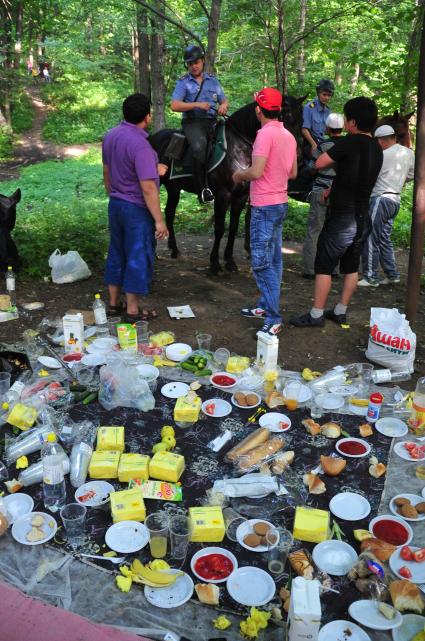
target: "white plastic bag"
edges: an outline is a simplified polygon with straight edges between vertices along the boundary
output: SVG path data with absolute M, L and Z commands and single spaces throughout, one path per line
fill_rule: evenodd
M 53 283 L 60 284 L 69 283 L 88 278 L 92 275 L 86 263 L 81 257 L 78 252 L 72 250 L 62 255 L 59 249 L 56 249 L 51 255 L 49 259 L 49 265 L 52 269 L 51 275 Z
M 406 320 L 405 315 L 400 313 L 397 309 L 377 308 L 371 308 L 370 325 L 368 347 L 366 353 L 366 357 L 370 360 L 394 371 L 409 371 L 411 374 L 414 370 L 414 364 L 416 344 L 416 335 L 411 329 L 408 321 Z

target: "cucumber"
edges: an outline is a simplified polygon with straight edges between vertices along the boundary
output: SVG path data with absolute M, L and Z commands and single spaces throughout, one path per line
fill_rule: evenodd
M 196 373 L 197 377 L 210 376 L 211 376 L 212 372 L 212 370 L 208 369 L 203 369 L 205 370 L 200 370 L 196 371 Z
M 186 361 L 180 364 L 181 368 L 191 372 L 195 374 L 198 370 L 197 366 Z

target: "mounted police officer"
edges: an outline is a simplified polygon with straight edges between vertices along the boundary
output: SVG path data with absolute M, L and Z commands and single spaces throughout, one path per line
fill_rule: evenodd
M 316 86 L 317 98 L 308 102 L 303 109 L 303 116 L 302 135 L 310 147 L 308 156 L 316 149 L 317 145 L 325 140 L 326 124 L 326 120 L 330 114 L 330 110 L 328 104 L 334 93 L 335 88 L 333 82 L 328 79 L 321 79 Z
M 207 164 L 208 143 L 212 124 L 217 115 L 226 115 L 228 108 L 228 101 L 218 80 L 214 75 L 204 72 L 205 54 L 202 48 L 197 45 L 191 45 L 184 50 L 184 64 L 189 71 L 177 81 L 171 100 L 171 110 L 175 112 L 183 112 L 182 127 L 193 154 L 193 174 L 198 197 L 201 203 L 214 203 L 214 195 L 207 185 Z

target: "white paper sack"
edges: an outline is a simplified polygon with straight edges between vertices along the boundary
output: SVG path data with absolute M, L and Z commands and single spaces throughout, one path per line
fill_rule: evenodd
M 250 497 L 261 496 L 273 493 L 280 493 L 280 489 L 278 481 L 276 477 L 257 473 L 251 473 L 238 478 L 219 480 L 215 480 L 212 490 L 213 493 L 221 493 L 228 497 L 234 498 L 239 497 Z
M 370 325 L 368 347 L 365 355 L 369 360 L 388 368 L 395 372 L 404 371 L 414 372 L 414 364 L 416 344 L 416 335 L 411 329 L 408 321 L 406 320 L 405 315 L 400 313 L 397 309 L 375 308 L 371 308 Z

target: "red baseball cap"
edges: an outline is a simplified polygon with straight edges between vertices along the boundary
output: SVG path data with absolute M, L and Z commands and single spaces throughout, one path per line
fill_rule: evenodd
M 282 95 L 277 89 L 270 87 L 265 87 L 258 92 L 254 93 L 254 98 L 257 104 L 261 107 L 267 110 L 274 111 L 279 111 L 282 106 Z

